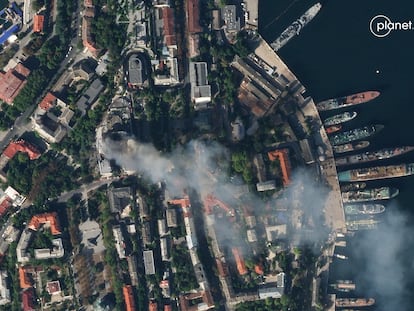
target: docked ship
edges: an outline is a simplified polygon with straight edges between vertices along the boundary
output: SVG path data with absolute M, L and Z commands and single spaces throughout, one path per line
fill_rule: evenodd
M 358 142 L 350 143 L 339 145 L 333 146 L 333 151 L 338 154 L 340 153 L 344 153 L 354 151 L 360 150 L 366 148 L 370 145 L 370 142 L 368 141 L 362 141 Z
M 342 157 L 336 158 L 335 161 L 337 166 L 365 163 L 370 162 L 387 159 L 397 156 L 402 155 L 411 151 L 414 150 L 414 146 L 403 146 L 405 147 L 387 148 L 382 149 L 375 151 L 371 151 L 353 155 Z
M 338 173 L 338 178 L 340 182 L 365 181 L 383 179 L 401 177 L 408 176 L 414 174 L 414 163 L 409 163 L 407 164 L 393 165 L 372 167 L 366 168 L 354 169 L 341 172 Z
M 340 308 L 357 307 L 366 307 L 371 306 L 375 304 L 375 299 L 373 298 L 337 298 L 335 302 L 335 306 Z
M 347 229 L 353 231 L 362 230 L 366 230 L 373 229 L 377 228 L 377 227 L 380 222 L 381 221 L 373 219 L 369 218 L 371 219 L 364 219 L 348 220 L 346 221 L 346 225 Z
M 341 130 L 342 128 L 342 126 L 340 125 L 335 125 L 333 126 L 327 127 L 326 129 L 326 133 L 328 134 L 332 134 L 337 132 Z
M 342 254 L 338 254 L 334 253 L 333 256 L 334 257 L 339 258 L 337 259 L 347 260 L 348 258 L 348 257 Z
M 282 33 L 275 41 L 270 44 L 274 51 L 278 52 L 277 51 L 281 48 L 289 41 L 294 37 L 300 34 L 300 32 L 318 13 L 322 7 L 321 3 L 317 3 L 309 8 L 305 13 L 292 23 L 289 27 L 285 29 Z
M 343 108 L 368 102 L 376 98 L 381 94 L 377 91 L 367 91 L 363 92 L 354 94 L 348 96 L 331 99 L 320 102 L 316 106 L 319 111 L 326 111 Z
M 335 289 L 335 290 L 343 292 L 349 292 L 353 290 L 355 290 L 356 286 L 351 280 L 338 280 L 336 283 L 332 284 L 329 285 Z
M 381 187 L 379 188 L 375 188 L 353 191 L 342 192 L 342 197 L 343 203 L 359 203 L 371 201 L 381 200 L 385 200 L 393 198 L 399 194 L 399 190 L 395 188 L 385 187 Z
M 381 204 L 345 204 L 344 207 L 344 211 L 346 215 L 372 215 L 379 214 L 385 211 L 385 206 Z
M 334 145 L 338 145 L 347 143 L 359 140 L 370 137 L 384 128 L 384 126 L 382 125 L 376 124 L 378 125 L 365 126 L 361 128 L 358 128 L 343 132 L 335 135 L 330 138 L 331 143 Z
M 341 185 L 341 191 L 348 191 L 361 190 L 366 188 L 366 183 L 362 182 L 355 182 L 357 183 L 352 183 L 345 185 Z
M 324 125 L 327 126 L 337 125 L 340 124 L 350 121 L 356 117 L 357 116 L 357 112 L 343 112 L 345 113 L 338 114 L 328 118 L 324 121 Z

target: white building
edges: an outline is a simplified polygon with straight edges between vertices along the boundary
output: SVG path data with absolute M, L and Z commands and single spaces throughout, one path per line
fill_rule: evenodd
M 10 291 L 8 287 L 7 286 L 7 280 L 6 280 L 8 276 L 7 273 L 7 271 L 0 271 L 0 305 L 4 305 L 11 302 L 10 295 Z
M 190 62 L 189 66 L 189 70 L 191 87 L 191 99 L 194 103 L 195 109 L 202 109 L 199 107 L 206 107 L 206 103 L 207 104 L 211 102 L 211 87 L 208 83 L 207 75 L 208 73 L 207 66 L 207 62 Z

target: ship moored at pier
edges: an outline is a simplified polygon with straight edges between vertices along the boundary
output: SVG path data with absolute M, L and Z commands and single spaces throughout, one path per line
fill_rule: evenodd
M 343 112 L 345 113 L 338 114 L 328 118 L 324 121 L 324 125 L 327 126 L 329 126 L 341 124 L 352 120 L 357 116 L 357 112 Z
M 390 199 L 395 197 L 399 194 L 399 190 L 395 188 L 385 187 L 379 187 L 381 188 L 362 189 L 364 190 L 352 191 L 342 192 L 342 197 L 343 203 L 358 203 L 372 201 L 381 200 L 385 200 Z
M 360 141 L 358 142 L 348 143 L 340 145 L 336 145 L 332 146 L 334 152 L 338 154 L 343 153 L 355 151 L 360 150 L 366 148 L 370 145 L 370 142 L 368 141 Z
M 331 137 L 330 140 L 333 145 L 338 145 L 347 143 L 367 138 L 377 133 L 382 130 L 385 126 L 378 124 L 374 125 L 366 126 L 363 127 L 354 129 L 337 134 Z
M 385 206 L 381 204 L 346 204 L 345 203 L 344 208 L 345 215 L 373 215 L 383 213 L 385 210 Z
M 341 172 L 338 173 L 338 178 L 340 182 L 364 181 L 393 178 L 408 176 L 414 174 L 414 163 L 407 163 L 409 164 L 392 165 L 384 166 L 380 166 L 365 168 L 354 169 Z
M 335 302 L 335 306 L 340 308 L 355 307 L 366 307 L 371 306 L 375 304 L 375 299 L 373 298 L 337 298 Z
M 414 150 L 414 146 L 404 146 L 402 147 L 390 148 L 386 148 L 375 151 L 370 151 L 353 155 L 335 158 L 337 159 L 335 161 L 337 166 L 341 166 L 354 164 L 365 163 L 381 160 L 383 160 L 402 155 L 411 151 Z
M 381 94 L 377 91 L 367 91 L 363 92 L 354 94 L 348 96 L 331 99 L 326 100 L 319 103 L 316 106 L 319 111 L 327 111 L 336 109 L 345 108 L 351 106 L 362 104 L 370 101 L 376 98 Z

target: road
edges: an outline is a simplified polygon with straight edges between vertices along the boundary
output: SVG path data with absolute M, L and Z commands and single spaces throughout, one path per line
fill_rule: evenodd
M 83 199 L 87 199 L 87 193 L 90 191 L 97 189 L 102 186 L 104 185 L 108 185 L 115 181 L 117 181 L 121 178 L 117 177 L 113 177 L 111 178 L 95 181 L 89 184 L 85 184 L 78 188 L 79 189 L 70 190 L 72 191 L 62 193 L 58 199 L 58 202 L 65 202 L 71 198 L 74 194 L 81 194 Z

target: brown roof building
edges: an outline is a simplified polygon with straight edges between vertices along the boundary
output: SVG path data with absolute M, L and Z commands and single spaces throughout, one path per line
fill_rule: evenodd
M 136 309 L 135 302 L 133 294 L 132 286 L 130 285 L 127 285 L 123 286 L 123 293 L 125 301 L 126 309 L 126 311 L 135 311 Z
M 10 69 L 5 73 L 0 72 L 0 99 L 7 103 L 11 105 L 14 99 L 26 83 L 26 77 L 30 74 L 30 70 L 25 67 L 19 63 L 14 69 Z
M 22 289 L 26 289 L 32 287 L 32 284 L 26 271 L 24 267 L 19 267 L 19 278 L 20 286 Z
M 51 212 L 53 213 L 48 213 L 40 214 L 33 216 L 28 226 L 28 228 L 33 229 L 31 230 L 37 231 L 43 223 L 44 224 L 49 224 L 52 235 L 56 235 L 61 234 L 60 226 L 59 223 L 56 212 Z
M 44 23 L 45 19 L 44 15 L 35 14 L 34 16 L 33 27 L 33 32 L 37 32 L 38 33 L 43 32 L 44 28 Z
M 51 93 L 49 91 L 47 94 L 40 103 L 38 107 L 46 111 L 53 107 L 55 104 L 57 98 Z
M 248 273 L 245 263 L 241 254 L 238 248 L 232 248 L 232 252 L 235 260 L 236 262 L 237 269 L 240 275 L 244 275 Z
M 187 16 L 188 32 L 191 33 L 197 33 L 202 32 L 202 29 L 199 23 L 200 17 L 200 13 L 199 0 L 187 0 L 186 10 Z
M 8 145 L 3 154 L 10 159 L 14 157 L 17 152 L 21 152 L 26 153 L 29 157 L 30 160 L 34 160 L 40 157 L 40 152 L 32 145 L 28 143 L 23 140 L 17 140 L 19 141 L 12 142 Z
M 200 291 L 200 292 L 183 295 L 182 294 L 179 298 L 180 306 L 180 310 L 183 311 L 191 311 L 206 310 L 213 309 L 214 307 L 214 303 L 213 299 L 209 290 L 205 290 L 207 291 Z
M 280 150 L 276 150 L 268 152 L 268 156 L 270 161 L 274 161 L 274 160 L 278 159 L 281 167 L 282 175 L 283 185 L 286 186 L 290 184 L 291 168 L 289 157 L 288 149 L 282 149 Z
M 172 8 L 168 7 L 164 7 L 160 10 L 162 10 L 163 25 L 164 39 L 166 45 L 169 46 L 175 45 L 177 44 L 176 39 L 175 28 L 175 24 L 174 11 Z

